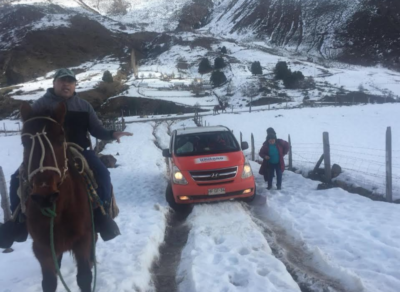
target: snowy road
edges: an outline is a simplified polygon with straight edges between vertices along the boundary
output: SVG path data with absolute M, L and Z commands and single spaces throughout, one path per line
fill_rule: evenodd
M 124 138 L 121 144 L 113 143 L 107 145 L 103 153 L 115 155 L 118 167 L 110 170 L 121 212 L 117 220 L 123 235 L 106 244 L 100 240 L 97 247 L 98 263 L 98 291 L 172 291 L 192 292 L 215 291 L 305 291 L 396 292 L 400 284 L 400 232 L 396 226 L 400 219 L 399 205 L 376 202 L 336 189 L 316 191 L 317 183 L 290 172 L 284 172 L 283 191 L 274 190 L 267 192 L 262 178 L 257 176 L 258 200 L 250 206 L 239 202 L 230 202 L 196 205 L 187 218 L 176 221 L 169 209 L 164 197 L 166 185 L 166 165 L 159 149 L 168 147 L 170 130 L 184 126 L 193 126 L 190 121 L 156 123 L 152 122 L 130 124 L 126 130 L 135 133 L 133 137 Z M 0 292 L 41 291 L 41 275 L 39 266 L 31 251 L 31 239 L 26 243 L 16 244 L 12 254 L 0 254 Z M 21 151 L 19 137 L 0 137 L 1 149 L 1 163 L 6 165 L 5 171 L 7 178 L 20 163 L 15 158 Z M 76 269 L 72 258 L 66 253 L 63 261 L 62 272 L 73 291 L 77 291 L 75 277 Z M 256 174 L 258 165 L 253 163 L 253 170 Z M 164 288 L 171 284 L 171 289 Z

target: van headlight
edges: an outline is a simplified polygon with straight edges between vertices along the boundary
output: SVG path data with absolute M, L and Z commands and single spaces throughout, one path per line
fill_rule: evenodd
M 172 169 L 173 182 L 176 184 L 178 184 L 185 185 L 189 183 L 187 181 L 180 170 L 174 165 Z
M 243 167 L 242 175 L 242 179 L 248 178 L 252 176 L 253 176 L 252 171 L 250 164 L 246 161 Z

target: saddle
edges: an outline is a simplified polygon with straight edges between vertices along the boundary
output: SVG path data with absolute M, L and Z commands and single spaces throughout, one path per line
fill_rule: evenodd
M 97 194 L 96 190 L 98 186 L 94 176 L 93 172 L 90 168 L 85 158 L 80 152 L 84 150 L 78 145 L 73 143 L 68 143 L 67 151 L 70 155 L 69 158 L 72 159 L 74 165 L 80 174 L 83 176 L 86 183 L 86 187 L 93 205 L 100 208 L 103 214 L 108 213 L 113 220 L 119 213 L 119 209 L 117 205 L 114 192 L 112 186 L 112 193 L 110 205 L 108 206 L 108 210 L 105 210 Z M 24 215 L 26 211 L 26 202 L 29 196 L 31 190 L 27 175 L 21 163 L 19 170 L 20 185 L 17 192 L 21 202 L 19 207 Z M 16 215 L 20 212 L 15 212 Z

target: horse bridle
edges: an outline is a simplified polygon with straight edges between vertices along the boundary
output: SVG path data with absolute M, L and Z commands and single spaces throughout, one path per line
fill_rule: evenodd
M 43 173 L 45 170 L 52 171 L 56 172 L 60 176 L 61 180 L 60 185 L 64 180 L 68 170 L 68 161 L 66 152 L 67 150 L 67 143 L 64 137 L 64 143 L 63 141 L 64 155 L 64 166 L 62 170 L 59 168 L 55 154 L 53 146 L 50 141 L 48 137 L 47 138 L 46 126 L 44 126 L 42 132 L 38 132 L 34 135 L 29 133 L 22 134 L 21 137 L 26 136 L 30 137 L 32 141 L 32 145 L 29 157 L 28 168 L 28 180 L 30 183 L 33 176 L 39 172 Z M 32 171 L 31 168 L 32 161 L 35 145 L 36 137 L 39 142 L 42 151 L 39 166 L 38 168 Z M 43 164 L 46 152 L 44 141 L 47 142 L 52 153 L 53 158 L 54 162 L 54 166 L 43 166 Z M 48 120 L 61 126 L 57 121 L 49 117 L 39 116 L 41 117 L 35 117 L 24 121 L 24 125 L 27 123 L 37 119 Z

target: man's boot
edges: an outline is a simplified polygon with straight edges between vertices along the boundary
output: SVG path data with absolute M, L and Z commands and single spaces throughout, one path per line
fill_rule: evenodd
M 112 239 L 119 235 L 121 235 L 119 228 L 115 221 L 107 214 L 103 215 L 99 207 L 94 210 L 94 217 L 95 231 L 100 234 L 100 235 L 104 241 L 107 241 Z
M 24 242 L 27 240 L 28 234 L 26 222 L 26 217 L 24 214 L 20 213 L 19 217 L 19 221 L 16 223 L 15 230 L 15 241 L 18 242 Z
M 25 221 L 21 222 L 18 219 L 15 221 L 10 220 L 0 225 L 0 248 L 7 249 L 5 248 L 10 248 L 15 241 L 18 242 L 22 242 L 26 241 L 28 234 L 26 223 Z

